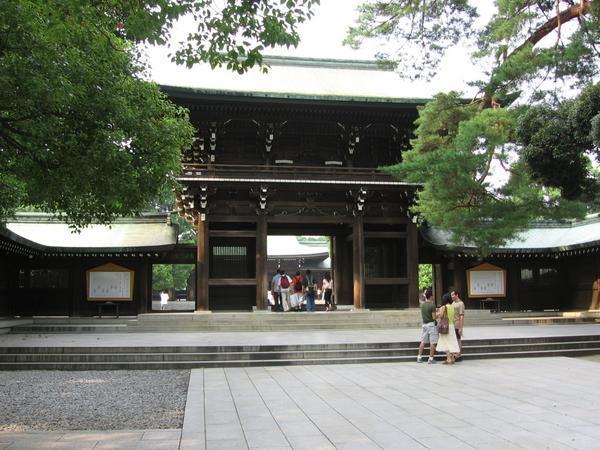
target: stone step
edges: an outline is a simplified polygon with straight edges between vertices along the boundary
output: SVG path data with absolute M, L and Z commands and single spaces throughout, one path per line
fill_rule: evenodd
M 63 362 L 38 362 L 0 363 L 0 370 L 150 370 L 173 369 L 214 368 L 264 366 L 350 364 L 415 362 L 415 354 L 402 356 L 366 357 L 356 357 L 329 359 L 272 359 L 213 361 L 199 361 L 139 362 L 81 362 L 77 363 Z M 463 358 L 467 360 L 495 358 L 538 357 L 563 356 L 571 357 L 600 354 L 600 345 L 599 347 L 562 350 L 527 351 L 496 353 L 497 352 L 465 354 Z M 436 360 L 440 361 L 444 359 L 444 355 L 437 355 Z
M 97 370 L 194 368 L 209 367 L 233 367 L 275 365 L 364 363 L 414 361 L 418 342 L 407 342 L 359 343 L 299 345 L 164 347 L 7 347 L 0 349 L 0 370 Z M 568 356 L 600 353 L 600 335 L 572 337 L 491 339 L 464 341 L 463 353 L 464 359 L 549 356 Z
M 553 316 L 548 317 L 542 317 L 506 318 L 502 319 L 503 324 L 510 325 L 551 325 L 558 324 L 581 323 L 596 323 L 600 322 L 600 319 L 595 317 L 573 317 Z
M 108 324 L 99 323 L 90 325 L 80 324 L 37 324 L 19 325 L 12 328 L 10 332 L 16 334 L 26 334 L 71 333 L 104 333 L 127 332 L 128 328 L 127 324 Z
M 162 362 L 167 363 L 185 361 L 192 361 L 205 362 L 209 361 L 274 360 L 311 360 L 315 359 L 326 360 L 373 357 L 378 358 L 386 357 L 415 356 L 418 346 L 415 342 L 412 346 L 407 347 L 391 348 L 350 349 L 342 350 L 338 349 L 310 351 L 271 351 L 243 352 L 211 352 L 203 353 L 199 352 L 123 353 L 60 353 L 56 354 L 48 353 L 24 353 L 4 354 L 0 355 L 0 363 L 42 362 L 71 363 L 89 363 Z M 565 342 L 560 344 L 550 343 L 524 344 L 516 344 L 500 346 L 465 346 L 463 351 L 465 355 L 484 354 L 490 353 L 499 354 L 521 352 L 537 352 L 571 350 L 590 349 L 600 348 L 600 343 L 596 341 L 589 342 Z
M 114 319 L 104 318 L 79 318 L 35 317 L 27 321 L 5 322 L 2 332 L 23 333 L 96 333 L 119 332 L 172 332 L 217 331 L 229 332 L 238 331 L 260 331 L 315 330 L 386 329 L 417 327 L 421 325 L 420 311 L 416 309 L 386 311 L 342 311 L 330 313 L 242 313 L 190 313 L 142 314 L 136 317 Z M 540 315 L 506 314 L 493 314 L 486 310 L 468 310 L 465 321 L 467 327 L 480 326 L 579 323 L 596 323 L 600 320 L 599 314 L 567 313 L 560 315 L 544 314 Z

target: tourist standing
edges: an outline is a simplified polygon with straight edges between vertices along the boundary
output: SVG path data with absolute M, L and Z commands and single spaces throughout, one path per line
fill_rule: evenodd
M 430 352 L 428 360 L 428 363 L 431 364 L 435 362 L 434 357 L 436 350 L 436 345 L 438 342 L 438 333 L 434 316 L 435 315 L 436 307 L 433 301 L 433 295 L 431 290 L 426 290 L 425 295 L 425 300 L 421 306 L 421 312 L 423 325 L 422 326 L 421 340 L 418 351 L 417 361 L 418 363 L 422 362 L 422 355 L 426 344 L 429 344 L 430 348 Z
M 300 271 L 297 271 L 292 279 L 291 307 L 297 311 L 301 311 L 302 304 L 304 291 L 304 283 L 303 278 L 300 273 Z
M 333 289 L 333 282 L 331 276 L 328 271 L 324 276 L 322 281 L 323 299 L 325 303 L 325 307 L 326 311 L 332 311 L 333 309 L 332 297 Z
M 290 302 L 291 284 L 292 280 L 285 272 L 285 270 L 281 269 L 280 279 L 278 284 L 279 288 L 281 304 L 284 312 L 290 311 Z
M 280 287 L 279 282 L 281 278 L 281 270 L 278 268 L 275 274 L 272 279 L 271 284 L 271 292 L 274 302 L 274 311 L 278 311 L 282 310 L 281 305 Z
M 307 311 L 311 312 L 315 311 L 315 293 L 316 295 L 317 284 L 312 274 L 310 269 L 306 269 L 304 280 L 305 292 L 305 297 L 307 305 Z
M 446 352 L 446 360 L 443 364 L 454 364 L 455 361 L 454 354 L 459 353 L 459 348 L 456 336 L 454 324 L 455 311 L 450 293 L 445 293 L 442 297 L 442 306 L 438 309 L 437 316 L 438 318 L 447 317 L 448 321 L 448 332 L 444 334 L 440 333 L 437 348 L 440 351 Z
M 459 296 L 458 292 L 454 289 L 451 293 L 451 297 L 453 301 L 453 305 L 455 310 L 454 326 L 458 344 L 459 348 L 459 351 L 455 357 L 458 361 L 462 355 L 462 340 L 464 325 L 464 317 L 465 307 L 464 303 Z

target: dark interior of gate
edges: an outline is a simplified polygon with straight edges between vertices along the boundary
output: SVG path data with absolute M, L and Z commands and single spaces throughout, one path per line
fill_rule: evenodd
M 237 224 L 210 223 L 209 228 L 209 309 L 213 311 L 226 310 L 251 310 L 261 296 L 266 306 L 267 290 L 259 292 L 259 288 L 256 257 L 258 253 L 256 247 L 255 223 Z M 407 237 L 407 224 L 366 223 L 364 229 L 364 307 L 370 309 L 409 308 L 409 294 L 408 267 L 412 264 L 409 259 Z M 276 223 L 267 225 L 268 235 L 310 235 L 330 237 L 331 274 L 334 280 L 336 302 L 340 305 L 354 305 L 353 224 L 286 224 Z M 297 259 L 287 261 L 275 258 L 267 257 L 265 276 L 270 289 L 269 282 L 276 269 L 281 266 L 290 275 L 299 270 L 303 273 L 308 268 L 315 267 L 315 262 L 302 259 L 302 267 L 298 267 Z M 322 273 L 312 268 L 313 272 L 320 277 Z

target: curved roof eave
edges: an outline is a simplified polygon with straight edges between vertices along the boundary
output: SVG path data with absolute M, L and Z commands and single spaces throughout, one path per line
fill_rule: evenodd
M 550 253 L 554 254 L 600 246 L 600 218 L 594 218 L 566 223 L 548 222 L 534 223 L 528 228 L 519 233 L 516 238 L 508 242 L 506 246 L 493 249 L 492 254 L 534 254 Z M 419 230 L 422 237 L 428 245 L 438 250 L 455 252 L 472 253 L 476 251 L 475 246 L 451 244 L 451 232 L 427 226 L 421 226 Z M 554 233 L 548 232 L 553 229 Z
M 284 100 L 301 100 L 331 102 L 368 104 L 384 104 L 398 106 L 416 106 L 423 105 L 431 100 L 431 98 L 415 98 L 393 97 L 368 96 L 352 95 L 326 95 L 286 92 L 248 91 L 221 89 L 177 86 L 163 84 L 159 85 L 162 91 L 170 95 L 182 95 L 191 98 L 195 95 L 238 98 Z

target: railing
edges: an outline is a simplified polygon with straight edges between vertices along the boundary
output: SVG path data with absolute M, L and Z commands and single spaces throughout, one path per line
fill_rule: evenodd
M 272 180 L 276 179 L 299 180 L 345 180 L 368 181 L 399 181 L 387 173 L 375 168 L 363 168 L 320 166 L 271 165 L 267 166 L 263 165 L 254 166 L 250 165 L 183 164 L 182 177 L 215 177 L 233 179 L 257 179 Z

